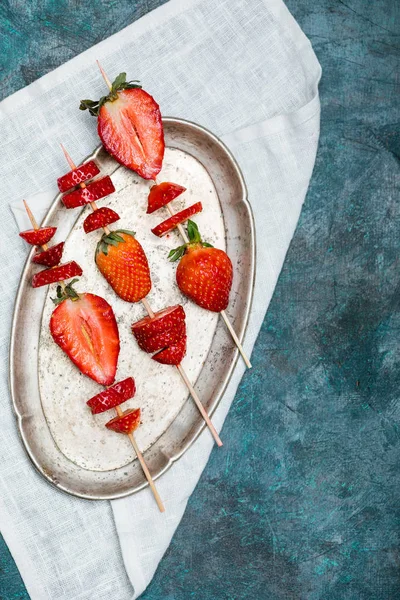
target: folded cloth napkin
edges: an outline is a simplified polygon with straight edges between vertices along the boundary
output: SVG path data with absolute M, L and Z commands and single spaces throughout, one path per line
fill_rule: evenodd
M 6 204 L 11 201 L 18 224 L 24 227 L 20 201 L 28 196 L 36 213 L 48 207 L 56 192 L 55 180 L 66 168 L 58 146 L 62 140 L 74 157 L 83 158 L 98 144 L 94 125 L 88 115 L 77 110 L 80 97 L 99 98 L 105 91 L 94 60 L 99 58 L 110 76 L 126 70 L 129 78 L 140 79 L 160 104 L 163 114 L 184 117 L 205 126 L 221 137 L 232 149 L 244 173 L 256 221 L 257 237 L 257 273 L 253 305 L 244 346 L 250 354 L 266 311 L 299 216 L 313 168 L 319 135 L 319 114 L 318 85 L 321 69 L 308 41 L 281 0 L 198 0 L 172 1 L 0 103 L 0 168 L 2 175 L 0 183 L 3 232 L 10 242 L 1 244 L 0 261 L 2 304 L 0 407 L 2 434 L 0 442 L 0 527 L 33 600 L 136 598 L 147 586 L 185 510 L 187 500 L 196 485 L 213 445 L 207 430 L 189 450 L 157 483 L 161 496 L 166 499 L 167 513 L 161 514 L 156 510 L 148 488 L 126 499 L 109 502 L 87 502 L 60 493 L 35 474 L 18 438 L 8 391 L 6 359 L 13 304 L 26 250 Z M 220 429 L 245 368 L 240 360 L 213 421 Z

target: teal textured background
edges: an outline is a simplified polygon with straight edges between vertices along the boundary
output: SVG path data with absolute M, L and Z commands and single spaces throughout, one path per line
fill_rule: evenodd
M 399 262 L 399 189 L 400 127 L 399 101 L 400 3 L 396 0 L 288 0 L 287 5 L 311 41 L 324 70 L 320 88 L 322 108 L 321 139 L 314 174 L 299 224 L 253 354 L 253 370 L 244 377 L 224 427 L 224 454 L 215 451 L 188 506 L 185 516 L 143 600 L 276 600 L 394 600 L 400 598 L 399 361 L 400 305 Z M 143 15 L 162 2 L 155 1 L 103 0 L 84 2 L 38 0 L 26 3 L 11 0 L 0 2 L 0 65 L 1 97 L 5 97 Z M 27 593 L 4 543 L 0 541 L 0 600 L 28 599 Z

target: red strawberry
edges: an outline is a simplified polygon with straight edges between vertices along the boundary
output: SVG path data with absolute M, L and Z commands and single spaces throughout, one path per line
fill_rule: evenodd
M 134 238 L 134 233 L 126 230 L 117 230 L 108 234 L 104 234 L 97 246 L 95 258 L 98 268 L 108 282 L 117 294 L 124 300 L 131 302 L 138 302 L 148 294 L 151 288 L 151 283 L 150 272 L 147 259 L 143 249 L 139 242 Z
M 145 340 L 157 334 L 175 327 L 185 322 L 185 311 L 181 305 L 177 305 L 163 309 L 156 313 L 152 318 L 148 316 L 133 324 L 132 327 L 132 332 L 137 340 Z
M 83 272 L 81 268 L 75 261 L 73 261 L 51 268 L 43 270 L 33 276 L 32 281 L 32 287 L 36 288 L 53 283 L 66 280 L 76 276 L 80 276 Z
M 83 226 L 85 233 L 88 233 L 95 230 L 99 229 L 115 222 L 120 219 L 119 215 L 113 210 L 107 207 L 101 207 L 88 215 L 84 221 Z
M 172 345 L 175 345 L 181 341 L 186 335 L 186 324 L 183 322 L 171 328 L 150 337 L 143 339 L 137 339 L 138 344 L 141 349 L 148 353 L 152 353 Z
M 65 206 L 67 209 L 79 207 L 91 202 L 94 202 L 114 192 L 115 188 L 109 175 L 88 184 L 86 187 L 77 189 L 72 192 L 66 194 L 61 198 Z
M 115 378 L 120 345 L 117 324 L 112 308 L 103 298 L 89 293 L 77 294 L 70 283 L 63 292 L 59 286 L 56 300 L 59 304 L 52 314 L 50 321 L 50 331 L 54 340 L 68 356 L 81 372 L 102 385 L 108 386 L 112 384 Z
M 65 192 L 82 183 L 93 178 L 101 172 L 98 167 L 94 161 L 90 161 L 72 170 L 56 180 L 59 188 L 60 192 Z
M 92 414 L 96 414 L 104 412 L 121 404 L 134 396 L 136 389 L 134 379 L 131 377 L 117 383 L 88 400 L 87 405 L 91 408 Z
M 154 179 L 161 170 L 165 146 L 161 115 L 159 107 L 155 100 L 136 83 L 126 81 L 126 73 L 122 73 L 114 80 L 110 93 L 98 102 L 87 100 L 82 100 L 80 106 L 81 111 L 88 109 L 92 115 L 98 115 L 98 133 L 105 148 L 119 163 L 136 172 L 145 179 Z
M 51 240 L 55 233 L 57 228 L 55 227 L 44 227 L 46 228 L 33 229 L 22 232 L 18 234 L 26 241 L 30 244 L 33 245 L 41 246 L 48 243 Z
M 150 214 L 164 206 L 186 191 L 186 188 L 174 183 L 168 182 L 163 182 L 159 184 L 152 186 L 149 193 L 148 199 L 148 203 L 147 214 Z
M 157 236 L 160 237 L 172 230 L 180 224 L 186 221 L 191 217 L 196 214 L 202 211 L 202 202 L 198 202 L 193 205 L 179 212 L 162 222 L 157 226 L 150 231 Z
M 160 351 L 151 357 L 152 359 L 162 364 L 173 365 L 179 365 L 183 359 L 185 355 L 186 351 L 186 335 L 176 344 L 168 347 Z
M 171 251 L 169 255 L 172 261 L 181 259 L 176 272 L 176 278 L 178 286 L 183 293 L 200 306 L 210 311 L 219 312 L 226 309 L 229 302 L 229 297 L 233 276 L 232 264 L 227 254 L 223 251 L 212 247 L 206 243 L 202 242 L 197 226 L 193 221 L 188 221 L 188 234 L 190 242 L 181 247 Z
M 123 415 L 114 418 L 105 424 L 108 429 L 109 429 L 119 433 L 128 434 L 133 432 L 139 427 L 140 423 L 140 419 L 141 413 L 140 409 L 129 409 L 123 413 Z
M 60 263 L 62 256 L 64 245 L 64 241 L 58 244 L 34 255 L 32 261 L 37 264 L 41 264 L 48 267 L 52 267 L 56 266 Z

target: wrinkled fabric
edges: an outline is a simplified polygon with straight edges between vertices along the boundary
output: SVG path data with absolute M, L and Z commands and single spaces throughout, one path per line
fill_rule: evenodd
M 89 502 L 61 494 L 36 474 L 19 440 L 9 394 L 7 356 L 14 300 L 27 249 L 23 241 L 18 241 L 18 227 L 27 227 L 20 200 L 27 197 L 40 219 L 56 194 L 56 178 L 65 171 L 65 161 L 58 147 L 61 140 L 75 157 L 86 157 L 98 144 L 96 129 L 87 114 L 77 110 L 80 98 L 99 98 L 105 91 L 94 60 L 99 59 L 110 76 L 126 70 L 129 78 L 140 79 L 147 91 L 156 97 L 164 115 L 177 116 L 197 122 L 220 136 L 234 153 L 244 173 L 257 230 L 257 269 L 254 299 L 244 345 L 249 355 L 263 320 L 298 219 L 312 173 L 319 136 L 319 110 L 318 87 L 320 67 L 309 42 L 280 0 L 193 0 L 184 2 L 173 0 L 0 103 L 1 210 L 4 235 L 9 239 L 0 248 L 1 323 L 1 380 L 0 409 L 2 425 L 0 444 L 0 528 L 33 600 L 135 598 L 147 587 L 185 510 L 187 500 L 196 485 L 214 443 L 206 430 L 184 456 L 156 483 L 162 498 L 167 499 L 167 512 L 161 515 L 156 509 L 148 488 L 126 499 L 109 502 Z M 220 430 L 245 369 L 240 360 L 213 420 Z M 12 204 L 16 222 L 7 204 Z

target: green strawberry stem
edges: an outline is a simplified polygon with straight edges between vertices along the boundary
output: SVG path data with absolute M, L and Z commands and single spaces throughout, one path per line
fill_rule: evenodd
M 186 252 L 188 247 L 197 244 L 203 247 L 214 247 L 210 244 L 202 240 L 197 224 L 193 221 L 189 219 L 187 222 L 187 231 L 189 242 L 182 245 L 177 248 L 173 249 L 169 252 L 168 257 L 171 262 L 175 262 L 183 257 Z
M 73 284 L 80 280 L 76 278 L 66 285 L 62 282 L 57 287 L 56 293 L 58 297 L 52 298 L 53 304 L 57 305 L 61 304 L 64 300 L 69 299 L 73 301 L 77 301 L 79 299 L 79 295 L 73 287 Z
M 122 236 L 118 235 L 120 233 L 124 233 L 129 235 L 135 238 L 135 232 L 128 230 L 122 229 L 117 230 L 108 233 L 104 233 L 101 238 L 97 245 L 95 256 L 100 252 L 107 256 L 108 252 L 108 245 L 117 246 L 121 243 L 126 243 Z
M 80 101 L 79 110 L 89 110 L 89 113 L 93 116 L 98 116 L 101 107 L 107 102 L 112 102 L 118 99 L 118 92 L 126 89 L 141 88 L 140 82 L 138 80 L 126 81 L 126 73 L 122 72 L 115 79 L 111 86 L 109 94 L 105 96 L 103 96 L 97 101 L 86 99 Z

